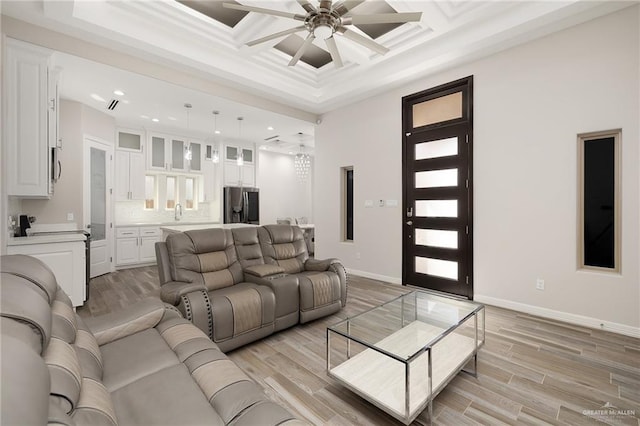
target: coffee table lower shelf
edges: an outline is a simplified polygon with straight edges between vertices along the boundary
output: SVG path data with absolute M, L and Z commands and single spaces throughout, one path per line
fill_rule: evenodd
M 432 386 L 429 388 L 428 360 L 429 352 L 425 352 L 410 362 L 401 362 L 374 349 L 366 349 L 329 370 L 328 374 L 353 391 L 393 416 L 407 424 L 414 420 L 427 406 L 431 401 L 477 352 L 475 339 L 459 334 L 449 334 L 432 347 Z M 416 342 L 415 335 L 420 334 L 422 339 L 427 335 L 437 336 L 442 330 L 416 321 L 387 337 L 376 345 L 381 348 L 390 347 L 397 348 L 406 342 Z M 409 395 L 405 396 L 406 369 L 409 369 L 409 380 L 410 384 Z M 409 401 L 409 413 L 406 412 L 406 397 Z

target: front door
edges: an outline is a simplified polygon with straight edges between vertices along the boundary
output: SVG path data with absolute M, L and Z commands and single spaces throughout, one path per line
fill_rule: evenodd
M 473 299 L 472 177 L 472 77 L 463 79 L 403 98 L 403 124 L 404 130 L 403 157 L 403 283 L 449 293 Z
M 111 272 L 112 249 L 111 212 L 109 207 L 111 202 L 111 177 L 113 151 L 112 147 L 93 139 L 86 138 L 84 142 L 85 150 L 84 221 L 86 229 L 91 234 L 90 247 L 90 278 Z

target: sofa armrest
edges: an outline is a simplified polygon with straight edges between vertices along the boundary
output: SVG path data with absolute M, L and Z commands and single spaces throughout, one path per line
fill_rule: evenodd
M 86 318 L 85 323 L 95 337 L 99 345 L 103 345 L 112 341 L 155 327 L 161 320 L 165 312 L 165 306 L 159 299 L 150 297 L 142 300 L 137 303 L 116 311 L 96 317 Z
M 278 265 L 272 264 L 261 264 L 257 265 L 250 266 L 244 269 L 244 271 L 247 274 L 262 278 L 269 276 L 278 274 L 282 274 L 285 272 L 284 268 Z
M 308 258 L 304 265 L 304 269 L 307 271 L 314 271 L 323 272 L 329 270 L 332 264 L 337 263 L 342 263 L 337 259 L 333 258 L 321 260 L 316 259 L 312 258 Z
M 207 291 L 206 287 L 201 283 L 192 283 L 177 281 L 169 281 L 161 286 L 161 292 L 160 296 L 162 301 L 177 306 L 180 301 L 182 296 L 189 293 L 199 291 Z

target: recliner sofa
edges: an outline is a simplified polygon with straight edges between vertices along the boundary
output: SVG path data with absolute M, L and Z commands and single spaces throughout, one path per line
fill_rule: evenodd
M 345 306 L 347 294 L 347 277 L 345 269 L 337 259 L 319 260 L 309 258 L 303 233 L 299 227 L 281 224 L 230 229 L 204 229 L 172 234 L 163 242 L 156 243 L 156 248 L 162 300 L 175 306 L 188 319 L 206 333 L 225 352 L 262 338 L 277 331 L 335 313 Z
M 247 376 L 199 329 L 183 318 L 177 310 L 153 297 L 118 312 L 84 320 L 74 312 L 68 297 L 59 287 L 52 272 L 38 259 L 22 255 L 0 257 L 0 289 L 1 369 L 2 381 L 0 425 L 54 424 L 59 425 L 204 425 L 302 425 L 291 413 L 268 399 L 256 383 Z

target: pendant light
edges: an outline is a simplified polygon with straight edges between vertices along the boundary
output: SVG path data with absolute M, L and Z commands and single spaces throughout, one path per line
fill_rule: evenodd
M 220 132 L 217 128 L 217 118 L 219 114 L 219 111 L 213 111 L 214 119 L 214 136 L 213 138 L 215 143 L 215 135 L 221 134 L 220 133 Z M 213 163 L 218 163 L 219 161 L 219 152 L 217 147 L 213 149 L 212 158 Z
M 242 148 L 238 147 L 237 161 L 237 165 L 242 167 L 244 163 L 242 151 Z M 241 126 L 243 119 L 243 117 L 239 117 L 237 118 L 238 122 L 238 139 L 241 140 Z
M 185 146 L 184 151 L 185 149 L 185 155 L 184 153 L 185 160 L 190 161 L 192 160 L 192 150 L 190 146 L 189 144 L 189 146 Z M 190 103 L 185 103 L 184 106 L 186 110 L 187 116 L 187 131 L 188 133 L 190 128 L 189 117 L 189 113 L 192 106 Z

